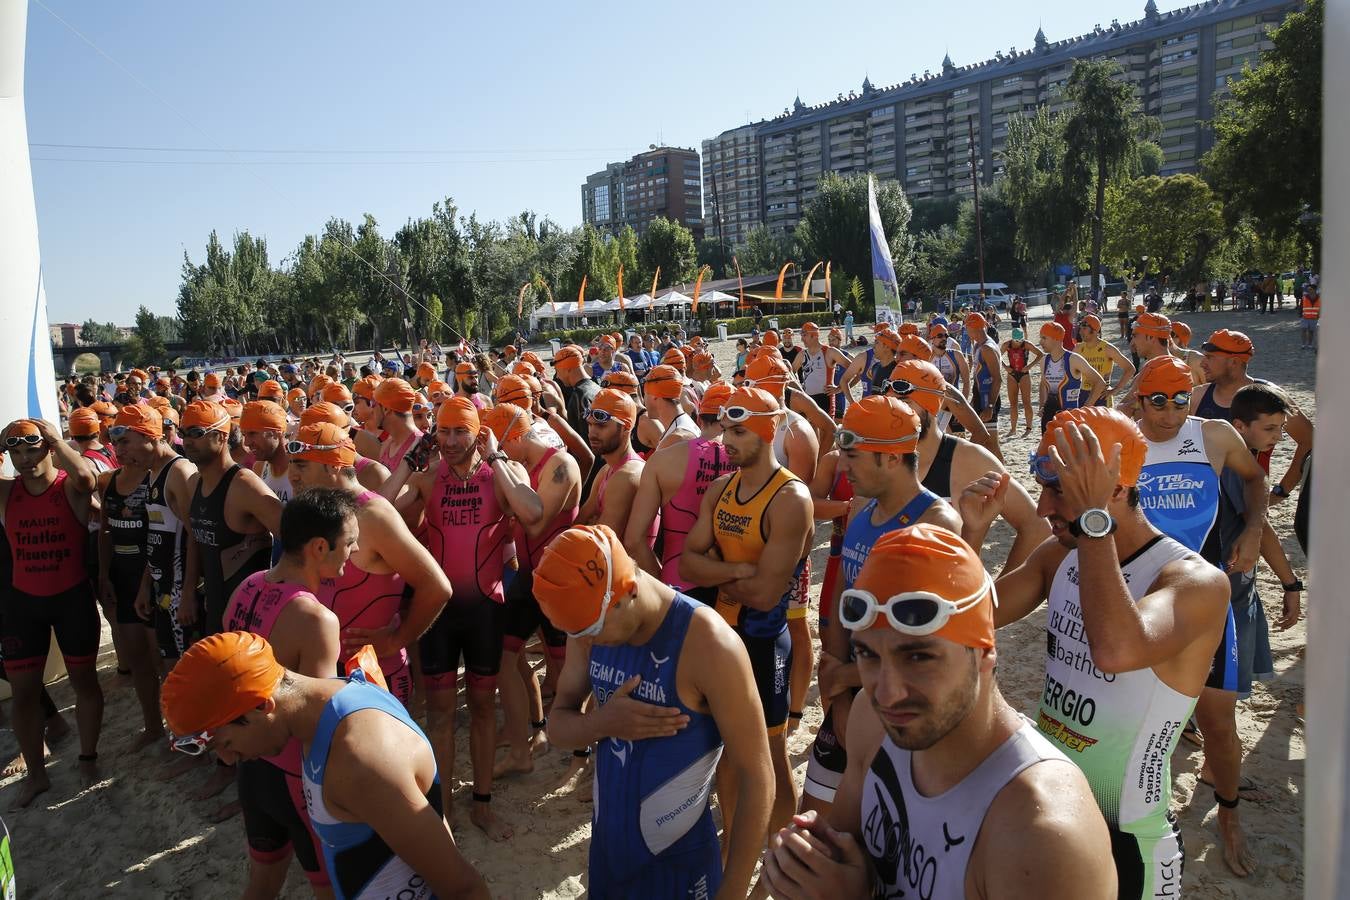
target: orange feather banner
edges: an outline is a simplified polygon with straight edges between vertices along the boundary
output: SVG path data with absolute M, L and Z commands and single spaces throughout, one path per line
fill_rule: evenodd
M 738 282 L 739 299 L 738 308 L 745 309 L 746 307 L 742 274 L 737 257 L 733 254 L 733 263 L 736 269 Z
M 545 281 L 542 285 L 548 297 L 552 311 L 556 314 L 557 309 L 553 294 L 552 295 L 551 289 Z
M 518 297 L 518 304 L 517 319 L 521 318 L 523 314 L 523 299 L 526 291 L 530 286 L 530 282 L 527 282 L 521 286 Z
M 777 280 L 775 292 L 775 301 L 782 300 L 784 278 L 788 270 L 794 266 L 793 261 L 788 261 L 781 269 Z
M 806 301 L 809 296 L 811 280 L 815 273 L 824 263 L 823 261 L 815 264 L 804 280 L 801 295 L 801 300 Z
M 585 300 L 584 299 L 588 276 L 584 274 L 578 293 L 577 304 L 577 311 L 579 312 L 583 309 Z
M 825 289 L 827 301 L 832 300 L 832 292 L 831 277 L 830 273 L 831 269 L 831 262 L 827 261 L 825 271 Z
M 701 283 L 705 274 L 710 270 L 710 266 L 704 265 L 698 272 L 694 289 L 691 307 L 691 312 L 697 311 L 701 287 Z
M 650 295 L 654 301 L 656 296 L 658 281 L 661 269 L 659 265 L 658 265 L 654 274 L 650 291 Z

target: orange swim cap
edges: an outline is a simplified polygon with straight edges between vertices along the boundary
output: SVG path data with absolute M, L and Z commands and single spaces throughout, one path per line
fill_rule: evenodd
M 378 376 L 370 375 L 360 379 L 353 384 L 351 390 L 354 397 L 361 397 L 373 403 L 375 392 L 382 380 Z
M 978 555 L 961 537 L 938 525 L 920 524 L 885 533 L 874 542 L 852 589 L 871 594 L 878 603 L 886 603 L 892 596 L 921 591 L 954 602 L 967 601 L 962 611 L 954 613 L 933 635 L 967 647 L 987 650 L 995 646 L 994 610 L 997 604 L 993 584 Z M 869 628 L 891 628 L 890 622 L 886 615 L 879 613 Z M 841 604 L 849 601 L 841 597 Z
M 983 329 L 987 328 L 988 322 L 984 316 L 977 312 L 973 312 L 966 315 L 963 324 L 966 329 L 978 328 Z
M 601 387 L 619 390 L 632 397 L 637 398 L 639 390 L 639 383 L 636 376 L 625 370 L 605 373 L 601 380 Z
M 1062 324 L 1055 322 L 1046 322 L 1040 327 L 1039 336 L 1042 338 L 1048 338 L 1058 341 L 1063 342 L 1066 336 L 1066 331 Z
M 908 381 L 915 389 L 907 396 L 902 398 L 912 406 L 916 406 L 925 410 L 932 416 L 936 416 L 944 400 L 946 388 L 945 379 L 938 368 L 930 362 L 919 360 L 904 360 L 896 363 L 892 370 L 890 377 L 892 381 Z
M 219 401 L 220 406 L 228 413 L 231 419 L 237 421 L 241 418 L 243 409 L 243 403 L 236 399 L 230 398 L 226 398 Z
M 98 415 L 90 408 L 79 408 L 70 412 L 67 422 L 69 434 L 73 437 L 90 436 L 99 434 L 101 424 Z
M 163 409 L 171 408 L 171 402 L 168 397 L 156 395 L 146 400 L 144 404 L 154 408 L 162 413 Z M 98 418 L 96 412 L 94 417 Z M 94 411 L 90 410 L 91 414 Z
M 643 385 L 643 392 L 645 397 L 670 399 L 676 399 L 680 397 L 683 390 L 683 378 L 681 371 L 670 365 L 662 364 L 650 369 Z
M 913 322 L 902 322 L 896 330 L 896 333 L 901 336 L 910 335 L 920 336 L 920 330 L 918 324 Z
M 948 335 L 949 333 L 947 327 L 941 323 L 933 323 L 929 328 L 929 339 L 931 339 L 938 335 Z
M 466 427 L 475 439 L 481 430 L 480 414 L 476 406 L 466 397 L 455 396 L 444 402 L 439 409 L 436 416 L 436 422 L 437 428 L 451 429 L 458 427 Z
M 672 348 L 663 355 L 660 364 L 673 367 L 681 373 L 685 372 L 688 364 L 686 354 L 679 348 Z
M 453 395 L 454 391 L 446 382 L 439 380 L 431 380 L 426 387 L 426 393 L 433 403 L 438 403 L 443 401 Z
M 534 593 L 544 614 L 555 627 L 571 634 L 577 634 L 598 625 L 601 614 L 620 599 L 630 594 L 636 588 L 636 568 L 619 539 L 607 525 L 571 527 L 557 536 L 547 545 L 534 572 Z
M 437 372 L 434 366 L 427 362 L 424 362 L 419 364 L 416 370 L 416 377 L 422 380 L 429 381 L 433 380 L 437 378 Z
M 780 340 L 778 333 L 773 330 L 768 330 L 763 335 L 761 339 L 762 345 L 766 347 L 775 347 L 779 346 Z
M 286 671 L 276 660 L 271 647 L 265 639 L 249 632 L 236 631 L 215 634 L 199 640 L 188 649 L 166 678 L 161 689 L 161 708 L 171 733 L 182 736 L 214 730 L 252 711 L 272 696 Z
M 1205 352 L 1218 352 L 1235 356 L 1251 357 L 1254 353 L 1254 345 L 1248 336 L 1242 332 L 1222 329 L 1212 333 L 1209 339 L 1203 343 L 1201 349 Z
M 260 400 L 246 403 L 241 414 L 240 426 L 242 431 L 274 431 L 282 434 L 286 429 L 287 419 L 285 411 L 275 403 Z
M 125 407 L 118 415 L 115 422 L 115 426 L 124 426 L 154 440 L 160 440 L 163 436 L 163 415 L 157 410 L 147 405 L 133 404 Z M 72 423 L 75 418 L 72 413 Z
M 898 352 L 907 354 L 914 358 L 925 361 L 931 361 L 934 352 L 932 346 L 922 338 L 917 335 L 906 334 L 901 337 Z
M 330 377 L 324 374 L 319 374 L 314 377 L 309 384 L 306 393 L 309 398 L 321 393 L 325 388 L 334 383 Z
M 333 403 L 326 401 L 318 401 L 307 408 L 301 413 L 299 421 L 301 427 L 322 422 L 329 422 L 340 427 L 346 428 L 350 422 L 350 418 L 347 412 Z
M 581 368 L 586 357 L 584 353 L 579 347 L 572 345 L 561 347 L 554 356 L 552 361 L 555 368 L 559 370 Z
M 1036 452 L 1037 457 L 1047 457 L 1059 431 L 1071 424 L 1086 428 L 1095 435 L 1100 445 L 1102 457 L 1109 460 L 1113 445 L 1119 444 L 1121 448 L 1119 484 L 1126 487 L 1132 487 L 1137 485 L 1147 451 L 1147 443 L 1135 422 L 1114 409 L 1093 406 L 1061 411 L 1049 423 Z
M 299 399 L 307 399 L 307 395 L 304 389 L 300 387 L 296 387 L 288 390 L 286 397 L 286 403 L 289 405 Z
M 720 416 L 724 428 L 741 427 L 755 434 L 767 443 L 771 443 L 775 437 L 780 406 L 776 398 L 771 393 L 761 388 L 744 385 L 732 392 L 725 401 Z M 739 420 L 734 420 L 728 416 L 728 412 L 735 408 L 745 409 L 749 415 Z
M 593 399 L 590 407 L 591 411 L 600 411 L 608 414 L 618 421 L 626 428 L 632 428 L 636 421 L 636 403 L 630 396 L 618 390 L 610 388 L 600 389 Z
M 1090 328 L 1095 332 L 1100 333 L 1102 330 L 1102 324 L 1099 317 L 1094 314 L 1086 314 L 1079 323 L 1080 327 L 1085 325 Z
M 901 337 L 898 333 L 888 330 L 876 332 L 875 339 L 876 346 L 883 346 L 897 353 L 901 345 Z
M 745 378 L 755 387 L 763 390 L 776 398 L 782 398 L 792 370 L 781 357 L 768 354 L 761 354 L 746 365 Z
M 703 394 L 698 412 L 703 415 L 719 416 L 728 399 L 733 392 L 733 387 L 729 382 L 719 381 L 708 385 Z
M 221 387 L 221 377 L 218 373 L 212 372 L 208 372 L 203 377 L 202 381 L 204 389 L 213 390 Z
M 189 404 L 182 415 L 182 428 L 187 429 L 196 427 L 229 433 L 231 426 L 231 416 L 225 407 L 219 403 L 207 400 L 196 400 Z
M 260 383 L 258 390 L 258 399 L 280 400 L 284 400 L 285 396 L 285 388 L 281 383 L 272 379 Z
M 382 381 L 375 390 L 374 401 L 386 409 L 396 413 L 410 413 L 417 398 L 416 392 L 409 383 L 399 378 L 392 377 Z
M 511 403 L 498 403 L 497 405 L 480 413 L 480 420 L 482 427 L 490 428 L 500 444 L 521 438 L 528 432 L 531 419 L 527 411 L 521 407 Z
M 1166 316 L 1145 312 L 1138 315 L 1133 327 L 1133 331 L 1163 340 L 1169 339 L 1171 333 L 1171 322 Z
M 472 362 L 459 362 L 455 368 L 455 374 L 456 378 L 479 374 L 477 367 Z
M 321 422 L 309 425 L 301 425 L 295 439 L 305 447 L 298 452 L 290 454 L 292 458 L 341 468 L 354 467 L 357 455 L 354 444 L 351 440 L 345 428 L 329 422 Z
M 340 382 L 334 382 L 324 387 L 320 395 L 322 401 L 328 402 L 340 407 L 344 407 L 354 402 L 352 395 L 348 388 Z
M 531 402 L 531 391 L 525 379 L 518 375 L 506 375 L 499 378 L 495 386 L 496 402 L 501 403 L 510 403 L 525 407 L 529 406 Z
M 1141 367 L 1136 386 L 1137 395 L 1143 396 L 1160 392 L 1170 397 L 1179 392 L 1189 393 L 1194 387 L 1191 369 L 1184 361 L 1172 356 L 1161 356 L 1150 360 Z
M 89 408 L 93 410 L 102 419 L 111 419 L 116 417 L 119 411 L 118 407 L 112 402 L 105 400 L 100 400 L 92 404 Z
M 536 375 L 542 376 L 545 371 L 542 361 L 536 353 L 532 351 L 526 351 L 521 354 L 521 360 L 530 365 Z
M 841 450 L 854 450 L 897 455 L 915 452 L 919 437 L 920 419 L 907 403 L 893 396 L 872 394 L 848 405 L 841 428 L 835 438 Z
M 701 371 L 710 370 L 714 364 L 714 359 L 711 353 L 704 351 L 700 351 L 693 354 L 690 360 L 690 365 L 693 370 Z
M 1172 321 L 1172 336 L 1174 341 L 1181 347 L 1188 347 L 1191 340 L 1192 334 L 1191 328 L 1184 322 L 1180 321 Z

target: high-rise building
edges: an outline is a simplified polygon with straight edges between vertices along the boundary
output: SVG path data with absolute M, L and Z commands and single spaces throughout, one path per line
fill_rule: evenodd
M 750 229 L 762 222 L 761 199 L 760 157 L 755 125 L 747 125 L 724 133 L 702 143 L 703 179 L 706 200 L 704 213 L 706 233 L 711 237 L 722 236 L 727 249 L 743 244 Z
M 902 84 L 878 88 L 865 78 L 861 90 L 812 107 L 799 100 L 776 118 L 737 128 L 704 142 L 705 179 L 712 201 L 711 175 L 716 172 L 724 233 L 729 246 L 740 244 L 751 228 L 763 224 L 779 234 L 793 230 L 824 173 L 873 172 L 879 179 L 898 179 L 911 199 L 963 196 L 972 191 L 972 152 L 982 183 L 1001 173 L 1000 155 L 1012 115 L 1034 113 L 1041 105 L 1055 112 L 1068 106 L 1063 92 L 1076 59 L 1114 59 L 1123 67 L 1122 77 L 1137 87 L 1142 111 L 1160 120 L 1164 175 L 1196 170 L 1200 156 L 1213 145 L 1213 135 L 1205 126 L 1245 64 L 1255 65 L 1271 45 L 1267 32 L 1298 7 L 1298 0 L 1215 0 L 1165 13 L 1147 0 L 1143 18 L 1126 24 L 1114 21 L 1087 34 L 1051 43 L 1039 28 L 1028 51 L 1012 47 L 983 62 L 960 67 L 945 57 L 938 73 L 915 74 Z M 731 158 L 737 182 L 734 198 L 722 184 Z M 742 184 L 742 173 L 759 172 L 758 191 Z M 709 206 L 709 235 L 717 234 L 717 210 Z
M 663 217 L 676 221 L 693 231 L 697 241 L 703 237 L 702 196 L 699 155 L 692 148 L 654 147 L 625 162 L 609 164 L 606 169 L 590 176 L 582 187 L 583 221 L 615 235 L 627 224 L 641 236 L 654 218 Z

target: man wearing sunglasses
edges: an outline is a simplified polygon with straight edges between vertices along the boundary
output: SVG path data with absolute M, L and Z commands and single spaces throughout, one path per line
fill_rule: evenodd
M 686 541 L 679 569 L 680 576 L 695 585 L 718 588 L 717 610 L 738 632 L 749 654 L 768 732 L 776 782 L 771 827 L 782 827 L 796 809 L 797 798 L 786 746 L 786 732 L 791 708 L 790 677 L 794 648 L 788 630 L 788 608 L 799 590 L 814 529 L 810 494 L 801 479 L 779 463 L 772 448 L 782 410 L 773 395 L 757 387 L 741 387 L 728 396 L 721 413 L 727 456 L 738 471 L 714 481 L 704 495 L 698 518 Z M 719 784 L 719 795 L 726 810 L 729 798 L 736 798 L 736 784 Z
M 1143 513 L 1138 485 L 1148 446 L 1137 426 L 1119 412 L 1102 407 L 1087 407 L 1057 414 L 1032 458 L 1032 470 L 1042 489 L 1038 511 L 1051 520 L 1055 539 L 1042 544 L 1024 564 L 997 580 L 999 627 L 1024 618 L 1048 599 L 1046 676 L 1037 725 L 1085 772 L 1111 833 L 1121 899 L 1177 895 L 1184 861 L 1177 825 L 1168 808 L 1172 790 L 1170 757 L 1208 677 L 1229 613 L 1229 585 L 1222 573 L 1180 543 L 1160 533 Z M 968 539 L 982 540 L 998 503 L 998 479 L 984 478 L 968 487 L 961 506 Z
M 536 571 L 535 589 L 546 616 L 569 633 L 569 648 L 552 713 L 551 739 L 557 746 L 580 748 L 598 744 L 589 872 L 590 890 L 598 896 L 745 896 L 769 818 L 773 772 L 749 659 L 739 639 L 714 611 L 671 588 L 634 564 L 610 528 L 577 526 L 551 541 Z M 719 768 L 739 786 L 736 798 L 720 792 L 727 842 L 726 869 L 708 802 L 712 779 Z
M 1153 526 L 1232 575 L 1252 571 L 1260 555 L 1265 526 L 1267 487 L 1265 473 L 1233 426 L 1224 421 L 1203 419 L 1190 415 L 1191 373 L 1185 362 L 1167 355 L 1146 362 L 1137 379 L 1140 411 L 1139 426 L 1149 446 L 1140 480 L 1141 507 Z M 1218 820 L 1225 861 L 1240 878 L 1254 871 L 1254 859 L 1248 851 L 1237 809 L 1241 779 L 1241 742 L 1235 725 L 1239 664 L 1234 615 L 1239 611 L 1230 604 L 1229 620 L 1213 661 L 1211 673 L 1195 709 L 1195 721 L 1204 737 L 1205 764 L 1200 775 L 1224 801 L 1219 805 Z M 1232 504 L 1220 504 L 1221 474 L 1240 480 L 1243 506 L 1250 511 L 1237 535 L 1231 520 L 1237 517 Z M 1234 603 L 1248 598 L 1234 595 Z
M 850 406 L 836 440 L 838 450 L 837 469 L 849 479 L 854 495 L 867 499 L 848 521 L 841 547 L 842 576 L 832 584 L 833 596 L 822 600 L 822 608 L 838 610 L 839 595 L 851 588 L 872 547 L 884 534 L 919 523 L 933 524 L 958 532 L 962 522 L 951 505 L 921 485 L 917 476 L 920 418 L 908 403 L 893 396 L 872 395 Z M 849 710 L 858 682 L 847 633 L 835 614 L 823 625 L 820 688 L 822 701 L 830 704 L 813 746 L 804 788 L 803 808 L 829 809 L 848 760 L 840 737 L 846 733 Z
M 85 567 L 88 539 L 87 521 L 97 483 L 93 463 L 60 438 L 54 427 L 44 420 L 19 419 L 0 431 L 0 443 L 18 477 L 0 480 L 0 523 L 5 530 L 13 566 L 0 631 L 5 650 L 5 668 L 14 693 L 13 726 L 27 770 L 13 807 L 25 807 L 50 787 L 44 756 L 43 674 L 53 633 L 62 654 L 76 699 L 76 715 L 80 739 L 79 768 L 83 778 L 97 779 L 98 740 L 103 718 L 103 695 L 96 673 L 100 626 L 96 600 Z
M 636 420 L 637 407 L 632 398 L 615 389 L 602 389 L 595 397 L 587 414 L 588 442 L 599 466 L 592 488 L 582 504 L 577 520 L 584 524 L 605 524 L 619 534 L 625 532 L 644 462 L 632 449 L 630 435 Z M 648 540 L 655 540 L 654 523 Z
M 997 599 L 977 552 L 946 528 L 921 524 L 886 533 L 872 547 L 851 588 L 843 593 L 838 613 L 851 637 L 864 698 L 849 719 L 849 764 L 830 812 L 806 811 L 770 839 L 761 878 L 774 897 L 789 900 L 866 896 L 953 898 L 996 896 L 1114 898 L 1116 876 L 1109 861 L 1110 839 L 1085 778 L 1050 740 L 1006 702 L 997 686 L 994 620 Z

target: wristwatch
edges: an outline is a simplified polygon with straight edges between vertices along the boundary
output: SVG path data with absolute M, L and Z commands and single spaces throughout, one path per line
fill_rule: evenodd
M 1280 498 L 1285 498 L 1288 496 L 1288 492 L 1283 485 L 1278 483 L 1273 487 L 1271 489 L 1271 494 Z
M 1117 524 L 1107 510 L 1100 508 L 1090 508 L 1081 513 L 1077 519 L 1069 523 L 1069 531 L 1075 537 L 1102 538 L 1111 534 L 1116 530 Z
M 490 464 L 499 461 L 506 462 L 509 458 L 503 451 L 497 451 L 490 454 L 486 457 L 486 461 Z
M 1284 592 L 1301 592 L 1305 591 L 1305 587 L 1303 583 L 1300 579 L 1296 579 L 1292 582 L 1282 585 Z

